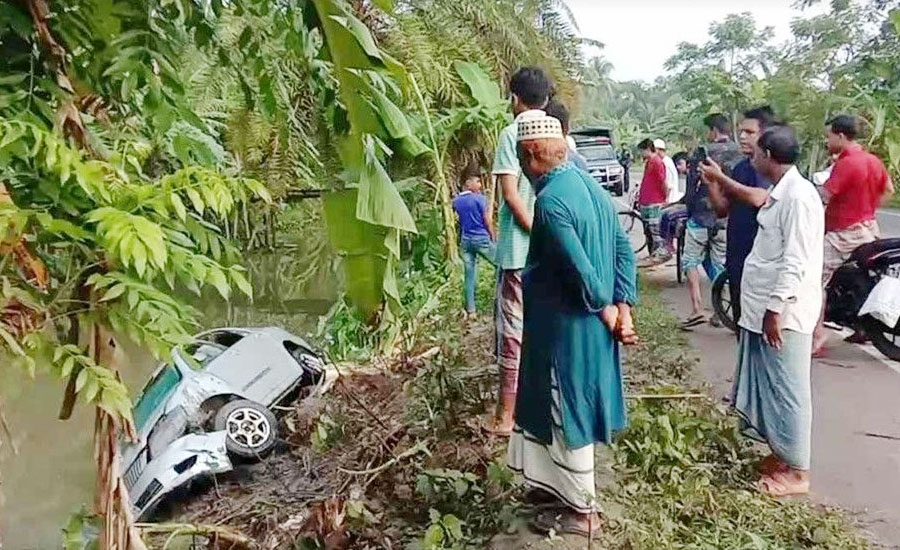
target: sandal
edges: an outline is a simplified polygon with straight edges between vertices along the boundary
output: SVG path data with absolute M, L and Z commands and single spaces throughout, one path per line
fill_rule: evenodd
M 557 535 L 576 535 L 593 539 L 598 538 L 601 531 L 599 519 L 596 525 L 589 531 L 582 526 L 574 513 L 568 510 L 560 512 L 560 511 L 547 510 L 540 513 L 532 520 L 531 525 L 539 532 L 545 534 L 553 532 Z
M 844 342 L 852 344 L 856 344 L 860 345 L 868 343 L 870 340 L 868 336 L 863 332 L 857 331 L 852 334 L 844 339 Z
M 757 470 L 764 475 L 769 475 L 773 473 L 786 471 L 787 466 L 774 455 L 770 454 L 762 459 L 757 466 Z
M 692 315 L 681 322 L 679 326 L 683 329 L 690 328 L 704 324 L 708 321 L 708 317 L 702 313 Z
M 787 475 L 783 472 L 773 472 L 762 477 L 756 484 L 757 490 L 769 496 L 777 498 L 782 497 L 808 494 L 810 489 L 810 484 L 808 480 L 800 482 L 796 485 L 787 483 L 784 476 Z

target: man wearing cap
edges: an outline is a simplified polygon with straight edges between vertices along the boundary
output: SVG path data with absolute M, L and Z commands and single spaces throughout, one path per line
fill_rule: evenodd
M 672 158 L 667 155 L 666 144 L 664 140 L 656 138 L 653 143 L 657 153 L 664 163 L 666 176 L 667 203 L 671 204 L 676 202 L 682 197 L 679 189 L 679 173 Z
M 567 162 L 567 148 L 559 121 L 551 117 L 536 117 L 518 122 L 518 154 L 522 168 L 537 193 L 529 253 L 524 274 L 524 333 L 516 411 L 516 427 L 510 440 L 508 459 L 510 467 L 523 475 L 530 490 L 525 499 L 534 504 L 546 504 L 549 508 L 534 519 L 534 526 L 542 531 L 593 536 L 600 528 L 595 506 L 594 444 L 610 442 L 612 435 L 626 426 L 626 411 L 617 340 L 627 344 L 636 342 L 630 310 L 637 297 L 635 261 L 631 245 L 617 219 L 617 211 L 608 193 L 597 186 L 590 176 Z
M 511 101 L 516 121 L 502 130 L 495 155 L 492 173 L 499 182 L 500 205 L 498 217 L 497 265 L 501 273 L 497 293 L 497 344 L 500 373 L 498 402 L 494 412 L 485 420 L 484 427 L 488 432 L 504 435 L 511 433 L 513 425 L 522 337 L 522 270 L 525 266 L 528 251 L 535 196 L 531 185 L 521 171 L 516 152 L 517 122 L 546 116 L 543 110 L 547 104 L 553 84 L 543 70 L 533 67 L 520 68 L 510 79 Z

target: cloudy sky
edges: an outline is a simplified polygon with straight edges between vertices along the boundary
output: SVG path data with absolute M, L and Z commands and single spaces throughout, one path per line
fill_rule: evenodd
M 664 73 L 663 63 L 674 51 L 679 42 L 705 42 L 710 22 L 724 19 L 729 13 L 752 12 L 760 26 L 774 26 L 776 40 L 786 40 L 790 35 L 790 21 L 801 13 L 791 7 L 795 0 L 565 0 L 573 13 L 583 36 L 599 40 L 605 44 L 604 54 L 615 66 L 612 76 L 618 80 L 642 79 L 650 81 Z

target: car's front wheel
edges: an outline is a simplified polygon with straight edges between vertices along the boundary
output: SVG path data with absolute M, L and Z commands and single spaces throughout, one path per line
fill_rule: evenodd
M 227 403 L 217 411 L 214 421 L 214 426 L 217 431 L 226 430 L 226 447 L 230 455 L 246 459 L 258 459 L 271 452 L 276 443 L 277 431 L 277 422 L 273 413 L 267 408 L 258 403 L 247 400 L 237 400 Z

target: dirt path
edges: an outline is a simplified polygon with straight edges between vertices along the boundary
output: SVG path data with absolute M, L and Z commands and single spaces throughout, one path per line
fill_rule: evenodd
M 900 403 L 900 365 L 882 359 L 874 349 L 843 344 L 835 333 L 832 337 L 833 351 L 828 360 L 814 361 L 812 373 L 814 408 L 812 476 L 814 499 L 825 504 L 837 505 L 857 513 L 866 530 L 887 547 L 900 549 Z M 706 325 L 689 333 L 693 348 L 700 351 L 699 373 L 709 382 L 716 397 L 725 397 L 730 390 L 735 363 L 736 341 L 727 331 Z M 663 298 L 680 318 L 690 311 L 687 289 L 675 283 L 673 267 L 663 267 L 646 275 L 663 287 Z

